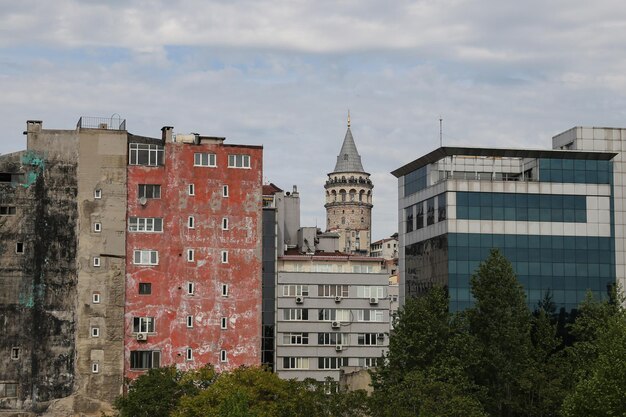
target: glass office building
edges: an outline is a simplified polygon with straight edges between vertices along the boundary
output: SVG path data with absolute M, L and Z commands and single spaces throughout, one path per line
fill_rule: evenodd
M 529 306 L 533 308 L 549 293 L 557 306 L 568 311 L 577 307 L 589 289 L 600 298 L 606 297 L 607 291 L 616 282 L 615 232 L 613 186 L 613 158 L 618 154 L 610 152 L 560 150 L 537 150 L 442 147 L 394 171 L 399 181 L 399 217 L 401 298 L 418 295 L 435 285 L 448 287 L 451 311 L 462 310 L 471 305 L 470 277 L 493 248 L 499 248 L 512 264 L 519 280 L 525 290 Z

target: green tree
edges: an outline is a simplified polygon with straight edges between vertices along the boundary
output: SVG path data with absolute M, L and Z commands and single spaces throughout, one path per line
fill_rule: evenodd
M 177 370 L 174 366 L 150 369 L 147 373 L 128 383 L 128 392 L 124 395 L 117 398 L 114 405 L 119 412 L 120 417 L 168 417 L 178 404 L 181 397 L 185 395 L 193 395 L 209 385 L 215 377 L 215 373 L 212 367 L 208 366 L 187 373 Z

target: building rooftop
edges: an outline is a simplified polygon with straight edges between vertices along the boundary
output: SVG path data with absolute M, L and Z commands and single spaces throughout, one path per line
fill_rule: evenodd
M 601 160 L 610 160 L 618 154 L 611 152 L 581 151 L 566 150 L 534 149 L 490 148 L 458 147 L 441 147 L 391 172 L 392 175 L 399 177 L 406 175 L 422 167 L 440 160 L 449 156 L 476 156 L 489 157 L 512 158 L 539 158 L 562 159 Z

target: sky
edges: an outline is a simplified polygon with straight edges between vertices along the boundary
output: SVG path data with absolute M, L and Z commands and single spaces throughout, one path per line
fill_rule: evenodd
M 0 153 L 24 150 L 26 120 L 42 120 L 44 128 L 73 129 L 80 116 L 123 117 L 131 133 L 159 138 L 161 126 L 174 126 L 174 132 L 227 137 L 227 143 L 264 145 L 264 178 L 286 190 L 297 184 L 301 197 L 302 225 L 325 228 L 324 185 L 327 173 L 332 171 L 346 131 L 347 111 L 351 113 L 352 131 L 365 168 L 374 182 L 373 240 L 384 238 L 397 231 L 397 180 L 389 172 L 439 147 L 439 118 L 443 119 L 443 145 L 550 148 L 551 137 L 574 126 L 626 127 L 626 3 L 621 0 L 424 0 L 153 0 L 25 0 L 0 2 Z

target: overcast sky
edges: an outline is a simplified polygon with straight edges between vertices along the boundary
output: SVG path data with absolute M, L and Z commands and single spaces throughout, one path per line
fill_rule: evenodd
M 162 125 L 173 125 L 175 132 L 225 136 L 229 143 L 264 144 L 264 178 L 287 190 L 296 183 L 301 191 L 302 224 L 326 227 L 322 185 L 334 165 L 345 134 L 348 108 L 352 116 L 352 131 L 364 165 L 374 181 L 373 239 L 384 238 L 397 230 L 397 181 L 389 172 L 436 148 L 439 142 L 439 116 L 443 117 L 443 145 L 550 148 L 551 136 L 577 125 L 626 127 L 626 3 L 622 0 L 430 0 L 426 1 L 320 0 L 184 0 L 93 0 L 0 0 L 0 154 L 25 148 L 25 120 L 43 120 L 45 128 L 74 129 L 79 116 L 123 116 L 131 133 L 159 137 Z

